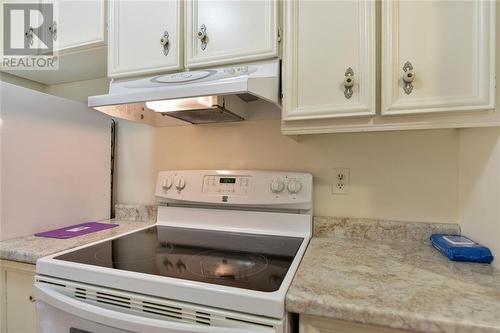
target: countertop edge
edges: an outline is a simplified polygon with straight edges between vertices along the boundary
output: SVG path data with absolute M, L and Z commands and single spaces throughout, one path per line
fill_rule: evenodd
M 364 309 L 353 306 L 346 306 L 338 305 L 329 307 L 328 311 L 314 309 L 315 303 L 312 299 L 309 303 L 308 312 L 303 312 L 300 307 L 292 302 L 287 295 L 285 303 L 285 308 L 287 312 L 294 313 L 301 315 L 314 316 L 329 319 L 383 327 L 404 330 L 411 332 L 427 332 L 440 333 L 444 332 L 469 333 L 473 332 L 490 333 L 496 333 L 500 332 L 500 328 L 490 326 L 468 323 L 463 322 L 459 320 L 451 320 L 440 317 L 419 316 L 414 313 L 403 312 L 399 313 L 394 312 L 390 313 L 382 311 Z M 323 305 L 317 304 L 320 308 Z

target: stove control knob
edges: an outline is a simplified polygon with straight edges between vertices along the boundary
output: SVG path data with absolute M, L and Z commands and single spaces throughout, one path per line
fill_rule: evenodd
M 165 191 L 166 190 L 170 189 L 172 186 L 172 178 L 169 176 L 168 176 L 163 180 L 162 187 Z
M 302 184 L 300 180 L 296 179 L 293 179 L 289 181 L 287 187 L 288 191 L 292 194 L 296 194 L 301 191 L 302 187 Z
M 279 179 L 273 179 L 270 184 L 270 188 L 273 193 L 279 193 L 283 191 L 285 186 L 283 181 Z
M 175 186 L 178 191 L 180 191 L 185 188 L 186 184 L 186 181 L 184 177 L 181 177 L 177 179 L 176 182 Z

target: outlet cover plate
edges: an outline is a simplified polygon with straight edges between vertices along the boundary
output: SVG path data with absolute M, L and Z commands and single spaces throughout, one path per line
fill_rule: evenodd
M 333 194 L 349 194 L 350 192 L 350 169 L 348 168 L 337 168 L 337 167 L 333 169 L 332 193 Z

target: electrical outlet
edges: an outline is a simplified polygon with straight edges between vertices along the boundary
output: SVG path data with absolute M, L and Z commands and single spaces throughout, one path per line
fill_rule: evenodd
M 333 173 L 332 194 L 349 194 L 350 190 L 350 169 L 348 168 L 334 168 Z

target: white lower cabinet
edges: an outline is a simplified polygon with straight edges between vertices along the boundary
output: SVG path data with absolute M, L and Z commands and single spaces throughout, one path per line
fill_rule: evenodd
M 411 333 L 409 331 L 382 327 L 351 322 L 312 316 L 302 315 L 300 316 L 299 333 Z
M 33 333 L 37 332 L 36 325 L 36 314 L 35 301 L 33 291 L 33 287 L 35 271 L 35 265 L 21 263 L 9 261 L 0 260 L 0 306 L 1 310 L 0 317 L 0 329 L 2 333 Z

